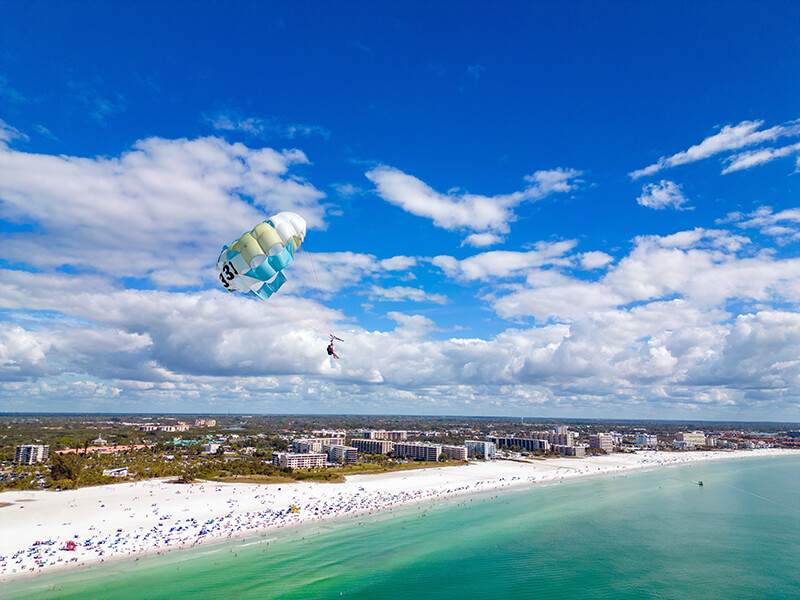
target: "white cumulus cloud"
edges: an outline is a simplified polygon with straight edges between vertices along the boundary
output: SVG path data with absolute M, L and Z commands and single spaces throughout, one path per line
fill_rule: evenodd
M 465 193 L 439 193 L 419 179 L 390 166 L 380 166 L 367 172 L 366 177 L 375 184 L 378 196 L 414 215 L 430 219 L 438 227 L 448 230 L 464 230 L 473 232 L 467 239 L 466 244 L 481 247 L 498 241 L 510 230 L 510 224 L 517 219 L 513 209 L 523 202 L 538 200 L 555 193 L 564 193 L 575 189 L 580 172 L 572 169 L 558 169 L 551 171 L 540 171 L 524 178 L 530 185 L 523 190 L 502 195 L 488 196 Z
M 637 199 L 638 204 L 649 208 L 658 209 L 672 208 L 677 209 L 682 209 L 687 200 L 683 194 L 680 186 L 672 181 L 663 180 L 658 183 L 651 183 L 643 186 L 642 194 Z
M 131 150 L 119 156 L 88 158 L 25 153 L 0 144 L 0 217 L 15 223 L 36 225 L 36 233 L 18 232 L 6 237 L 0 246 L 6 258 L 35 268 L 50 269 L 64 265 L 120 277 L 144 277 L 159 285 L 178 286 L 195 284 L 207 276 L 209 257 L 216 254 L 222 246 L 276 211 L 293 210 L 302 214 L 312 227 L 321 226 L 324 215 L 323 195 L 316 187 L 289 173 L 293 165 L 308 163 L 306 156 L 298 150 L 277 151 L 269 148 L 253 149 L 216 138 L 170 140 L 151 138 L 137 142 Z

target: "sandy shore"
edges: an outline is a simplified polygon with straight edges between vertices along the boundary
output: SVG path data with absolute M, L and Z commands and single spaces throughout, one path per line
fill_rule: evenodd
M 0 494 L 0 581 L 68 566 L 95 564 L 113 559 L 138 560 L 138 557 L 254 534 L 311 521 L 368 514 L 417 502 L 431 502 L 458 494 L 572 478 L 701 461 L 767 456 L 800 455 L 796 450 L 765 450 L 722 452 L 640 452 L 636 454 L 616 454 L 578 459 L 474 462 L 469 465 L 350 477 L 342 484 L 303 482 L 276 485 L 199 483 L 181 485 L 155 480 L 57 492 L 46 491 L 8 492 Z

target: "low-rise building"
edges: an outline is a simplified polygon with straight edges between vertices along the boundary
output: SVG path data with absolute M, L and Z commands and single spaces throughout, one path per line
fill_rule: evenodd
M 204 455 L 205 454 L 212 454 L 216 453 L 222 444 L 218 443 L 208 443 L 202 445 Z
M 14 463 L 20 465 L 32 465 L 36 463 L 45 461 L 49 455 L 49 445 L 29 444 L 16 446 Z
M 283 468 L 300 469 L 307 469 L 324 467 L 328 458 L 326 453 L 301 453 L 277 452 L 273 454 L 272 461 L 273 465 Z
M 62 450 L 56 450 L 55 453 L 63 455 L 68 454 L 84 454 L 89 453 L 107 455 L 153 448 L 154 444 L 146 445 L 141 444 L 137 445 L 123 445 L 101 446 L 91 446 L 85 449 L 83 448 L 70 448 Z
M 553 451 L 566 456 L 585 457 L 585 446 L 581 445 L 553 445 L 552 447 Z
M 104 476 L 117 477 L 127 477 L 129 473 L 128 467 L 118 467 L 120 468 L 104 469 L 102 473 Z

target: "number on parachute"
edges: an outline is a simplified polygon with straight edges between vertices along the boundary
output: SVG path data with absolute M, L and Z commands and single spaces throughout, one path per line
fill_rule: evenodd
M 226 263 L 223 268 L 223 272 L 228 281 L 234 280 L 234 275 L 238 275 L 238 271 L 230 263 Z M 225 281 L 222 282 L 225 284 Z

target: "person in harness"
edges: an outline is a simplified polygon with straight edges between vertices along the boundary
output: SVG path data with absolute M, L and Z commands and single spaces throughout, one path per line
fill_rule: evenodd
M 339 359 L 340 357 L 335 353 L 334 348 L 334 342 L 332 339 L 329 345 L 328 344 L 327 351 L 328 355 L 333 357 L 335 359 Z

